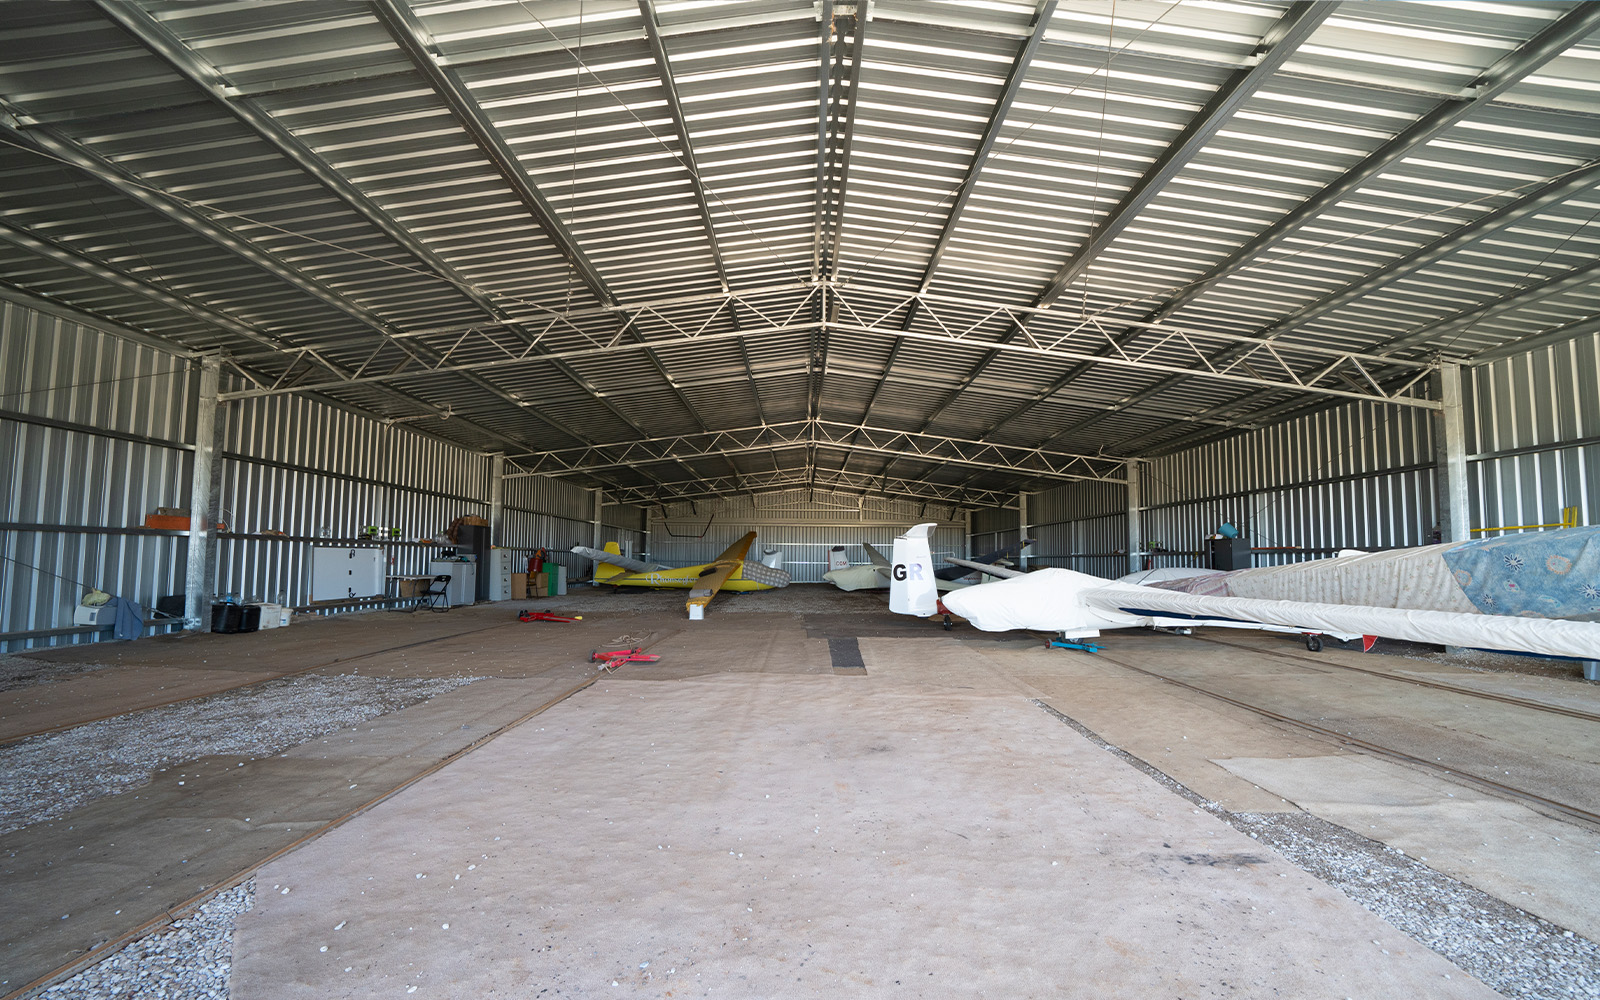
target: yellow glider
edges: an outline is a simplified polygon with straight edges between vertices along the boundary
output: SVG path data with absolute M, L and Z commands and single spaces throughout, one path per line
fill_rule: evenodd
M 758 534 L 752 530 L 710 563 L 676 568 L 660 566 L 622 556 L 616 542 L 607 542 L 604 551 L 576 545 L 570 551 L 596 560 L 595 583 L 617 586 L 636 586 L 690 588 L 690 595 L 686 605 L 692 617 L 700 617 L 704 608 L 721 589 L 739 592 L 763 590 L 787 586 L 791 580 L 788 572 L 745 557 Z

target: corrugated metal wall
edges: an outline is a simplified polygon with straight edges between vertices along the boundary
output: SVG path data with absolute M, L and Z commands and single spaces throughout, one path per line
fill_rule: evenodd
M 1205 540 L 1225 522 L 1234 524 L 1252 542 L 1254 565 L 1272 565 L 1328 555 L 1342 548 L 1383 549 L 1428 544 L 1436 531 L 1435 422 L 1431 412 L 1359 402 L 1144 463 L 1142 533 L 1153 565 L 1206 565 Z M 1474 538 L 1508 527 L 1560 524 L 1563 508 L 1577 507 L 1577 524 L 1600 523 L 1600 335 L 1592 335 L 1463 371 Z M 1125 572 L 1126 522 L 1122 487 L 1079 482 L 1028 497 L 1030 531 L 1039 541 L 1030 551 L 1035 565 L 1060 565 L 1111 577 Z M 1016 510 L 974 512 L 974 550 L 1015 537 Z
M 142 529 L 143 516 L 159 506 L 181 506 L 189 488 L 193 448 L 181 443 L 192 438 L 191 373 L 186 360 L 7 302 L 0 302 L 0 469 L 5 482 L 0 533 L 0 633 L 46 631 L 71 624 L 72 611 L 85 591 L 98 586 L 113 593 L 162 594 L 185 574 L 186 538 Z M 44 642 L 79 639 L 45 634 L 32 638 Z M 0 650 L 21 647 L 25 640 L 0 642 Z
M 184 591 L 188 535 L 142 528 L 144 518 L 158 507 L 187 507 L 192 467 L 195 381 L 189 360 L 10 303 L 0 302 L 0 469 L 6 469 L 0 500 L 0 652 L 40 645 L 97 641 L 105 634 L 72 630 L 71 615 L 83 592 L 95 586 L 151 607 L 157 597 Z M 398 529 L 401 540 L 385 542 L 392 574 L 422 574 L 435 548 L 426 543 L 461 515 L 488 516 L 492 459 L 399 426 L 390 426 L 311 399 L 287 395 L 232 402 L 220 408 L 225 427 L 219 501 L 228 530 L 219 540 L 216 593 L 300 605 L 308 600 L 310 548 L 323 538 L 351 538 L 367 525 Z M 502 543 L 524 556 L 542 545 L 583 576 L 588 569 L 565 549 L 593 538 L 593 493 L 563 482 L 530 476 L 505 481 Z M 607 531 L 643 544 L 645 512 L 633 506 L 611 504 L 602 509 Z
M 1433 415 L 1420 409 L 1361 403 L 1348 405 L 1146 463 L 1143 469 L 1143 532 L 1146 547 L 1167 552 L 1152 558 L 1153 565 L 1205 565 L 1205 542 L 1224 522 L 1234 524 L 1252 544 L 1255 565 L 1271 565 L 1328 555 L 1342 548 L 1387 549 L 1431 542 L 1435 524 Z
M 1471 369 L 1471 388 L 1466 394 L 1472 518 L 1475 527 L 1487 529 L 1561 522 L 1562 508 L 1578 507 L 1578 524 L 1600 524 L 1600 334 L 1594 334 Z

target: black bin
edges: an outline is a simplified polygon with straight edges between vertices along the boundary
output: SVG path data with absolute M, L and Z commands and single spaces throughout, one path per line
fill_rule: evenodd
M 259 631 L 261 610 L 260 605 L 214 604 L 212 610 L 212 632 L 231 634 Z
M 1210 545 L 1211 568 L 1219 570 L 1231 570 L 1252 568 L 1251 548 L 1249 541 L 1243 538 L 1211 538 Z

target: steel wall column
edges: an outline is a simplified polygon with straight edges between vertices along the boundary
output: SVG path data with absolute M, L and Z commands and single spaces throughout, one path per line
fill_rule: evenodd
M 1438 483 L 1438 521 L 1441 541 L 1452 542 L 1471 540 L 1464 414 L 1461 365 L 1453 363 L 1440 363 L 1436 378 L 1439 398 L 1443 405 L 1438 413 L 1439 433 L 1436 460 L 1436 475 Z
M 221 355 L 211 354 L 199 359 L 195 432 L 195 447 L 189 502 L 191 520 L 188 544 L 185 595 L 185 628 L 192 631 L 209 631 L 212 598 L 215 578 L 215 512 L 217 494 L 216 473 L 220 474 L 218 439 L 218 396 L 220 385 Z
M 592 547 L 599 549 L 602 545 L 603 492 L 599 489 L 595 489 L 593 500 L 593 528 Z
M 1128 571 L 1132 573 L 1142 570 L 1142 551 L 1144 547 L 1142 539 L 1140 460 L 1136 458 L 1129 458 L 1126 463 L 1127 543 Z
M 1029 524 L 1027 493 L 1017 493 L 1019 524 L 1019 543 L 1025 542 L 1028 538 Z M 1027 549 L 1024 544 L 1019 551 L 1018 560 L 1019 569 L 1026 571 L 1028 567 L 1028 557 Z
M 506 456 L 502 453 L 497 453 L 490 456 L 489 484 L 490 538 L 490 546 L 506 546 L 504 503 L 505 462 Z

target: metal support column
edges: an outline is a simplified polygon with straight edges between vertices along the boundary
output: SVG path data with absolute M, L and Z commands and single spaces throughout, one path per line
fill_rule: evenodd
M 594 489 L 593 516 L 593 529 L 591 546 L 597 549 L 602 546 L 603 494 L 600 489 Z
M 504 481 L 506 456 L 501 452 L 490 456 L 489 506 L 490 546 L 506 547 L 504 516 Z
M 1143 570 L 1144 545 L 1142 539 L 1142 506 L 1140 468 L 1140 459 L 1130 457 L 1126 462 L 1127 497 L 1127 542 L 1128 572 L 1133 573 Z
M 219 413 L 218 398 L 220 383 L 221 355 L 211 354 L 198 359 L 197 397 L 194 458 L 189 499 L 191 521 L 188 541 L 185 594 L 185 628 L 192 631 L 209 631 L 213 590 L 215 585 L 215 515 L 220 464 L 218 443 Z
M 1029 537 L 1029 525 L 1027 493 L 1018 493 L 1019 526 L 1019 542 L 1024 541 Z M 1018 557 L 1018 568 L 1024 571 L 1028 569 L 1028 560 L 1029 556 L 1025 546 L 1020 551 Z
M 964 542 L 963 557 L 969 559 L 973 559 L 972 532 L 972 511 L 970 508 L 963 511 L 964 537 Z
M 1438 413 L 1436 467 L 1438 521 L 1441 541 L 1450 543 L 1471 540 L 1464 413 L 1461 366 L 1453 363 L 1442 363 L 1436 376 L 1439 398 L 1444 405 Z

